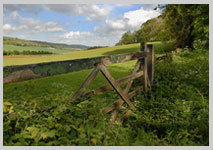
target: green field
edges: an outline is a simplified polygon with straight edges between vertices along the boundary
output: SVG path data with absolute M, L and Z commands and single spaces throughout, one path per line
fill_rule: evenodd
M 45 51 L 57 54 L 68 53 L 76 51 L 80 50 L 78 49 L 73 49 L 75 48 L 71 49 L 72 48 L 68 49 L 64 49 L 54 48 L 43 47 L 29 46 L 24 46 L 8 45 L 4 44 L 3 46 L 3 50 L 8 51 L 12 51 L 16 50 L 20 52 L 27 51 Z
M 138 43 L 136 44 L 131 44 L 127 45 L 117 46 L 102 48 L 91 50 L 87 50 L 69 53 L 64 54 L 54 55 L 36 56 L 30 56 L 30 57 L 26 55 L 14 56 L 4 56 L 3 63 L 4 66 L 17 65 L 30 64 L 43 62 L 58 61 L 67 60 L 84 58 L 93 57 L 110 55 L 127 53 L 131 53 L 135 52 L 140 51 L 140 44 Z M 173 47 L 171 42 L 169 43 L 154 42 L 150 42 L 150 44 L 154 44 L 156 53 L 157 54 L 164 53 L 162 52 L 174 50 L 174 47 Z
M 136 110 L 126 119 L 122 125 L 116 123 L 114 128 L 110 128 L 110 120 L 111 114 L 103 115 L 101 111 L 104 107 L 109 106 L 111 102 L 119 98 L 115 91 L 111 90 L 102 94 L 96 95 L 89 98 L 77 105 L 70 103 L 70 98 L 80 86 L 91 71 L 92 70 L 86 70 L 60 75 L 21 82 L 6 84 L 3 86 L 4 108 L 3 121 L 4 131 L 4 145 L 62 145 L 124 145 L 135 146 L 168 145 L 172 146 L 177 145 L 209 145 L 209 89 L 209 76 L 208 51 L 198 50 L 192 52 L 185 50 L 173 58 L 173 60 L 170 64 L 162 62 L 155 62 L 155 78 L 154 85 L 146 96 L 142 93 L 130 100 L 136 105 Z M 128 74 L 132 71 L 135 61 L 131 61 L 125 63 L 115 64 L 107 67 L 114 77 L 117 79 Z M 114 48 L 116 47 L 105 49 L 105 54 L 139 51 L 139 44 L 133 44 Z M 88 88 L 93 89 L 107 82 L 100 73 Z M 155 51 L 157 55 L 163 54 L 163 51 L 170 51 L 166 47 L 157 43 Z M 102 55 L 99 48 L 97 51 L 93 50 L 88 51 L 87 56 L 93 56 Z M 133 89 L 142 84 L 139 78 L 133 85 Z M 120 115 L 129 109 L 126 104 L 121 109 Z M 79 53 L 77 57 L 86 57 L 86 54 Z M 135 46 L 135 50 L 131 49 Z

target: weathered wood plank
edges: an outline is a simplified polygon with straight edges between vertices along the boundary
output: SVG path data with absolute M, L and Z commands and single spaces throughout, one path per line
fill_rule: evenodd
M 165 54 L 165 55 L 160 56 L 155 59 L 157 61 L 159 61 L 165 59 L 169 57 L 169 54 Z
M 102 111 L 104 114 L 108 113 L 114 109 L 115 107 L 119 107 L 123 105 L 122 104 L 125 102 L 121 99 L 117 100 L 111 104 L 115 106 L 113 106 L 107 107 L 102 110 Z M 128 94 L 128 98 L 130 99 L 135 96 L 144 89 L 142 88 L 144 87 L 141 87 L 133 91 Z
M 99 65 L 100 69 L 102 73 L 105 77 L 110 83 L 116 91 L 121 97 L 129 106 L 132 110 L 133 109 L 135 108 L 133 104 L 129 101 L 128 97 L 122 90 L 119 86 L 119 85 L 116 81 L 108 71 L 104 65 L 100 64 Z
M 141 77 L 143 75 L 143 71 L 139 71 L 141 72 L 138 72 L 134 74 L 129 75 L 120 79 L 116 80 L 119 85 L 124 84 L 122 83 L 126 83 L 137 78 Z M 102 86 L 93 90 L 89 91 L 83 93 L 82 96 L 88 96 L 94 94 L 95 94 L 106 91 L 107 90 L 112 89 L 112 86 L 110 84 L 106 84 Z
M 111 84 L 107 84 L 105 85 L 104 85 L 100 87 L 93 90 L 87 91 L 81 91 L 81 97 L 83 97 L 87 98 L 92 95 L 100 93 L 110 89 L 112 89 L 112 88 Z M 122 78 L 118 80 L 116 80 L 118 83 L 120 85 L 134 79 L 141 77 L 143 75 L 143 71 L 140 71 L 133 75 L 132 74 Z M 72 101 L 72 103 L 76 103 L 77 104 L 85 100 L 83 99 L 78 99 L 78 101 Z M 74 98 L 78 98 L 77 96 Z
M 122 123 L 124 119 L 126 119 L 130 114 L 131 116 L 132 111 L 130 110 L 128 110 L 122 117 L 118 119 L 118 122 Z
M 143 84 L 145 92 L 147 92 L 147 78 L 148 80 L 147 73 L 147 57 L 144 57 L 143 60 L 143 64 L 142 62 L 143 66 L 144 76 L 143 80 L 144 86 Z M 147 53 L 147 49 L 148 51 L 147 46 L 146 42 L 142 42 L 141 45 L 141 51 Z
M 127 54 L 121 54 L 108 56 L 104 56 L 89 58 L 71 60 L 59 61 L 43 63 L 25 65 L 7 66 L 3 68 L 3 83 L 17 82 L 20 81 L 29 80 L 34 78 L 38 78 L 60 74 L 63 74 L 71 72 L 78 71 L 86 69 L 90 69 L 94 67 L 94 64 L 101 63 L 105 65 L 109 65 L 111 64 L 124 62 L 136 59 L 147 55 L 143 52 L 135 52 L 137 53 Z M 25 73 L 24 77 L 22 73 L 26 70 L 33 72 L 31 74 Z M 17 77 L 21 75 L 23 77 Z
M 113 123 L 116 119 L 118 112 L 119 111 L 114 111 L 112 114 L 112 115 L 110 119 L 111 123 Z
M 75 94 L 71 99 L 71 101 L 74 100 L 74 99 L 82 94 L 82 90 L 88 87 L 89 85 L 94 79 L 100 70 L 99 66 L 96 66 L 95 68 L 90 74 L 81 86 Z
M 141 61 L 138 60 L 132 73 L 132 76 L 134 76 L 137 72 L 141 64 Z M 132 80 L 128 81 L 128 83 L 126 87 L 124 92 L 127 94 L 129 90 L 130 89 L 133 82 L 133 78 Z
M 112 124 L 116 119 L 117 115 L 120 109 L 120 106 L 116 106 L 118 107 L 115 107 L 115 109 L 112 115 L 111 120 Z M 128 83 L 124 91 L 125 94 L 128 94 L 128 92 L 132 85 L 133 81 L 134 80 L 130 80 L 129 82 L 128 80 Z M 141 62 L 141 61 L 138 60 L 136 64 L 132 73 L 132 75 L 136 74 L 136 73 L 138 70 L 140 66 Z
M 147 47 L 147 71 L 150 84 L 150 86 L 152 86 L 154 79 L 154 45 L 150 44 L 148 44 Z

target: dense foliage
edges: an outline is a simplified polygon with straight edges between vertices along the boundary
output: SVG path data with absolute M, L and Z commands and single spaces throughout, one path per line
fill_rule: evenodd
M 208 50 L 209 36 L 209 4 L 184 4 L 180 5 L 176 4 L 170 4 L 160 8 L 164 10 L 162 10 L 162 15 L 155 18 L 149 20 L 141 25 L 141 29 L 140 29 L 131 33 L 130 31 L 123 34 L 120 40 L 116 45 L 135 43 L 143 41 L 166 41 L 170 40 L 174 41 L 176 46 L 181 48 L 188 47 L 192 48 L 192 43 L 196 40 L 201 40 L 206 42 L 206 46 Z
M 125 33 L 124 33 L 122 37 L 121 36 L 121 40 L 117 43 L 115 44 L 118 45 L 122 45 L 134 43 L 137 43 L 135 39 L 135 35 L 129 31 Z
M 10 84 L 4 85 L 4 112 L 3 116 L 4 120 L 3 124 L 4 128 L 4 145 L 209 145 L 209 73 L 208 52 L 203 47 L 202 42 L 198 41 L 193 44 L 194 50 L 188 49 L 182 50 L 177 56 L 173 57 L 173 61 L 170 64 L 162 62 L 156 62 L 155 67 L 155 76 L 154 85 L 150 91 L 146 94 L 142 93 L 133 98 L 132 100 L 136 108 L 132 115 L 125 120 L 122 125 L 117 123 L 112 127 L 109 120 L 111 114 L 103 115 L 101 110 L 119 97 L 114 91 L 109 91 L 103 94 L 93 96 L 77 105 L 71 104 L 69 100 L 72 93 L 69 87 L 72 87 L 69 82 L 77 82 L 72 86 L 79 84 L 79 80 L 73 80 L 72 74 L 80 78 L 85 78 L 86 76 L 82 77 L 85 71 L 58 76 Z M 128 71 L 129 62 L 113 68 L 116 73 L 112 75 L 119 76 L 118 72 Z M 129 109 L 125 104 L 118 115 Z M 140 79 L 134 83 L 133 87 L 141 86 Z M 100 79 L 95 82 L 100 84 Z
M 170 35 L 168 33 L 165 26 L 164 25 L 163 21 L 162 16 L 160 16 L 149 20 L 143 24 L 141 25 L 141 29 L 138 30 L 134 32 L 135 36 L 136 36 L 136 40 L 137 42 L 146 41 L 167 41 L 172 40 Z
M 169 33 L 176 42 L 177 47 L 183 47 L 187 46 L 191 48 L 192 46 L 193 41 L 196 39 L 204 40 L 208 41 L 209 39 L 209 5 L 207 4 L 201 4 L 199 5 L 195 4 L 179 5 L 175 4 L 177 5 L 168 5 L 163 12 L 163 16 L 165 24 Z

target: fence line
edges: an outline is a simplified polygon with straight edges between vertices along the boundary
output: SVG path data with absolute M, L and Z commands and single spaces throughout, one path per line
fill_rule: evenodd
M 142 52 L 135 52 L 137 53 L 129 54 L 121 54 L 106 56 L 94 57 L 90 58 L 78 59 L 71 60 L 59 61 L 43 63 L 25 65 L 9 66 L 4 67 L 3 70 L 3 83 L 17 82 L 20 81 L 29 80 L 31 79 L 44 77 L 67 73 L 86 69 L 90 69 L 94 67 L 94 65 L 98 63 L 102 63 L 104 65 L 111 65 L 111 64 L 124 62 L 140 58 L 146 56 L 146 53 Z

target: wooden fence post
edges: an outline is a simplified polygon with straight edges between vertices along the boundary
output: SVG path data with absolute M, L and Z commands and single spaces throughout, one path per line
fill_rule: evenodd
M 154 78 L 154 45 L 150 44 L 149 44 L 147 46 L 147 52 L 146 50 L 147 54 L 147 70 L 149 82 L 150 87 L 152 86 Z
M 145 92 L 147 92 L 147 78 L 148 80 L 147 75 L 147 57 L 145 56 L 142 61 L 142 64 L 144 75 L 143 83 L 144 85 L 143 84 Z M 141 42 L 141 47 L 140 47 L 142 52 L 147 52 L 147 46 L 146 42 Z

